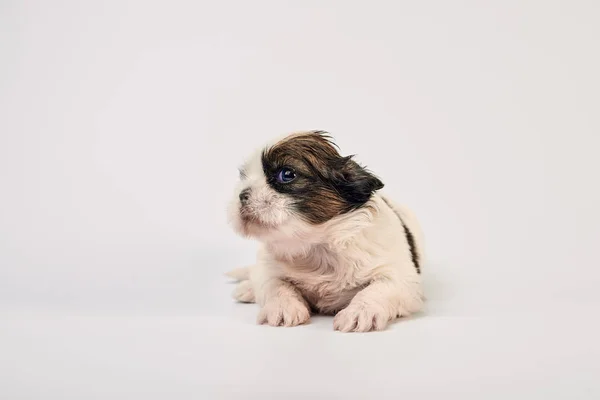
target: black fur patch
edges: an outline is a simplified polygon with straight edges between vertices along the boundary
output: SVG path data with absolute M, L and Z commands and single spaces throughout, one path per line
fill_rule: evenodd
M 402 219 L 400 215 L 391 205 L 388 200 L 382 197 L 383 200 L 386 204 L 397 216 L 404 230 L 405 234 L 409 247 L 411 253 L 412 261 L 418 273 L 420 274 L 420 263 L 418 254 L 416 250 L 416 245 L 415 241 L 414 236 Z

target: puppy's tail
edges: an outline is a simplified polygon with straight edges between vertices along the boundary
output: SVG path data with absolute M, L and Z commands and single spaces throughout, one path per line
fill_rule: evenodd
M 237 268 L 230 271 L 225 274 L 227 276 L 237 281 L 241 281 L 248 280 L 250 276 L 249 269 L 250 271 L 250 267 L 240 267 L 242 268 Z

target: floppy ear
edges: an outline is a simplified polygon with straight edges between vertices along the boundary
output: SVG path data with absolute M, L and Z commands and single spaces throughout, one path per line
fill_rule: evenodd
M 375 191 L 385 187 L 381 180 L 357 163 L 350 157 L 344 157 L 341 161 L 341 167 L 337 172 L 337 178 L 335 181 L 335 186 L 338 191 L 346 201 L 354 206 L 360 206 L 367 202 Z

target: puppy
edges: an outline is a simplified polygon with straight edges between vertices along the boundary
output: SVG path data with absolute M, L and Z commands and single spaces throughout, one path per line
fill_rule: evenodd
M 412 213 L 376 192 L 384 186 L 380 179 L 354 161 L 351 156 L 341 156 L 329 136 L 322 130 L 292 134 L 256 153 L 240 169 L 240 181 L 229 207 L 230 222 L 239 234 L 257 239 L 261 245 L 255 265 L 230 271 L 229 275 L 240 281 L 233 295 L 240 302 L 257 302 L 260 307 L 258 323 L 276 326 L 295 326 L 309 321 L 311 311 L 334 315 L 333 328 L 345 332 L 363 332 L 384 329 L 391 320 L 419 311 L 424 306 L 420 275 L 423 258 L 422 234 Z

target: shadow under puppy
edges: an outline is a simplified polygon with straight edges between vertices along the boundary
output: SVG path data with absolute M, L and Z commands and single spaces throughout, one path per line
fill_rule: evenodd
M 292 134 L 256 153 L 240 168 L 240 181 L 229 207 L 229 216 L 234 229 L 243 236 L 255 238 L 261 243 L 256 265 L 231 271 L 228 275 L 240 281 L 233 295 L 240 302 L 256 302 L 261 307 L 257 322 L 277 326 L 294 326 L 308 322 L 311 310 L 334 315 L 334 330 L 361 332 L 384 329 L 390 320 L 419 311 L 424 303 L 419 269 L 423 259 L 422 236 L 418 223 L 410 211 L 378 193 L 384 185 L 379 179 L 349 157 L 341 156 L 329 136 L 320 130 Z

